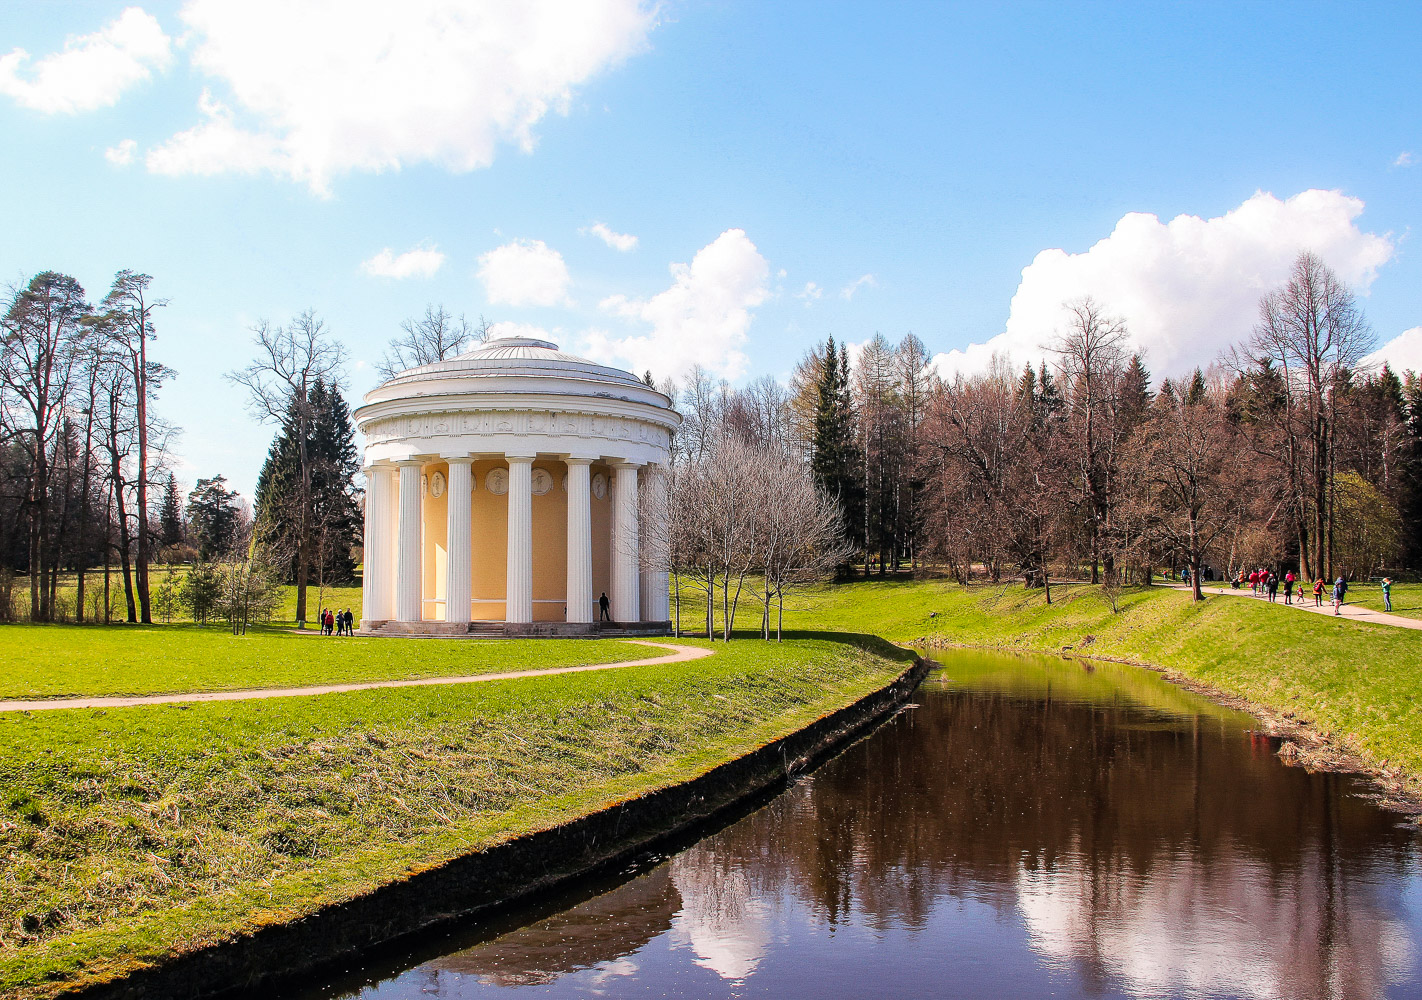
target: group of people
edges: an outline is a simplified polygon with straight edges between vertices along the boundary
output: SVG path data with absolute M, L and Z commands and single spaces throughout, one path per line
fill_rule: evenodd
M 348 608 L 343 610 L 323 609 L 318 616 L 322 635 L 353 635 L 354 619 L 353 612 Z
M 1270 569 L 1261 568 L 1246 574 L 1241 568 L 1238 578 L 1231 583 L 1238 590 L 1247 584 L 1255 597 L 1266 597 L 1271 602 L 1276 602 L 1279 588 L 1282 581 L 1286 604 L 1293 604 L 1295 586 L 1299 588 L 1299 604 L 1303 603 L 1306 584 L 1291 570 L 1287 571 L 1282 579 Z M 1339 576 L 1334 582 L 1331 589 L 1331 598 L 1335 615 L 1340 615 L 1349 585 L 1344 576 Z M 1312 584 L 1314 607 L 1322 607 L 1324 593 L 1329 588 L 1324 578 L 1319 577 Z M 1386 576 L 1380 581 L 1386 612 L 1392 612 L 1390 595 L 1392 580 Z

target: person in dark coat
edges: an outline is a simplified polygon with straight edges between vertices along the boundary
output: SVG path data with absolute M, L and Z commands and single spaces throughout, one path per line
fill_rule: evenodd
M 610 602 L 607 595 L 604 591 L 600 597 L 599 601 L 600 617 L 600 621 L 606 621 L 611 622 L 610 611 Z

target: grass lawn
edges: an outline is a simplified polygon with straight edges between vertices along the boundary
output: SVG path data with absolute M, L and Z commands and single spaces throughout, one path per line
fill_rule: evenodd
M 130 626 L 83 626 L 0 625 L 0 698 L 33 698 L 82 695 L 119 695 L 285 686 L 470 674 L 639 659 L 657 654 L 646 647 L 622 642 L 567 639 L 453 641 L 437 639 L 404 640 L 388 638 L 297 636 L 283 629 L 257 629 L 239 638 L 221 627 L 182 625 Z
M 696 775 L 722 761 L 789 732 L 887 682 L 906 666 L 907 655 L 886 645 L 804 639 L 778 646 L 742 641 L 694 663 L 497 682 L 470 688 L 411 688 L 262 701 L 0 715 L 0 996 L 49 997 L 77 978 L 108 977 L 165 953 L 269 922 L 289 920 L 325 901 L 347 897 L 409 870 L 578 815 L 607 802 Z M 288 648 L 302 650 L 323 641 L 282 637 Z M 410 651 L 446 643 L 384 641 Z

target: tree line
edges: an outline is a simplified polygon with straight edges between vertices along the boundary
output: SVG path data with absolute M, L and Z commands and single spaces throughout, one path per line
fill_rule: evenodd
M 1085 578 L 1114 596 L 1128 583 L 1149 583 L 1154 570 L 1188 568 L 1198 599 L 1201 576 L 1232 577 L 1253 567 L 1292 568 L 1305 578 L 1357 577 L 1422 565 L 1422 378 L 1364 366 L 1374 340 L 1354 294 L 1315 254 L 1302 253 L 1285 283 L 1262 298 L 1257 326 L 1243 343 L 1183 379 L 1153 379 L 1146 356 L 1131 349 L 1128 326 L 1106 304 L 1087 298 L 1065 304 L 1065 324 L 1028 365 L 997 356 L 985 372 L 942 379 L 933 371 L 921 340 L 910 334 L 895 344 L 877 333 L 854 352 L 831 337 L 805 354 L 786 386 L 766 377 L 738 390 L 695 367 L 682 379 L 661 384 L 686 419 L 675 437 L 672 470 L 674 580 L 684 573 L 709 605 L 720 602 L 725 632 L 744 578 L 770 572 L 760 536 L 798 505 L 781 501 L 805 488 L 832 504 L 833 532 L 810 516 L 795 535 L 805 541 L 794 578 L 884 574 L 932 565 L 957 579 L 1018 577 L 1050 598 L 1053 574 Z
M 353 583 L 361 531 L 360 468 L 349 407 L 342 393 L 347 351 L 312 309 L 279 326 L 262 320 L 253 329 L 253 359 L 227 378 L 245 392 L 253 416 L 277 429 L 259 478 L 253 509 L 221 474 L 200 478 L 185 499 L 172 469 L 171 447 L 179 430 L 154 411 L 162 388 L 177 374 L 152 356 L 159 312 L 168 301 L 154 296 L 152 276 L 122 269 L 103 298 L 93 304 L 76 278 L 48 270 L 9 290 L 9 303 L 0 319 L 0 620 L 103 622 L 225 618 L 238 631 L 274 612 L 283 583 L 297 587 L 296 619 L 305 621 L 307 584 L 325 587 Z M 421 317 L 406 321 L 388 347 L 382 368 L 388 373 L 454 356 L 488 335 L 487 321 L 472 324 L 432 304 Z M 169 567 L 154 584 L 151 570 L 155 562 Z

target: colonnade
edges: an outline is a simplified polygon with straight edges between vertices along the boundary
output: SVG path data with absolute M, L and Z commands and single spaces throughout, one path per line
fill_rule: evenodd
M 666 485 L 658 467 L 588 455 L 558 455 L 566 470 L 566 623 L 592 626 L 596 619 L 593 585 L 593 534 L 591 466 L 597 460 L 613 467 L 609 597 L 612 616 L 616 622 L 668 621 L 667 573 L 643 569 L 639 498 L 641 478 L 660 501 Z M 364 570 L 364 620 L 416 622 L 423 620 L 423 470 L 428 461 L 413 460 L 367 467 Z M 472 571 L 472 465 L 477 459 L 502 458 L 508 465 L 505 621 L 517 625 L 534 622 L 533 453 L 506 452 L 501 455 L 442 455 L 437 460 L 448 465 L 444 621 L 463 624 L 471 621 Z

